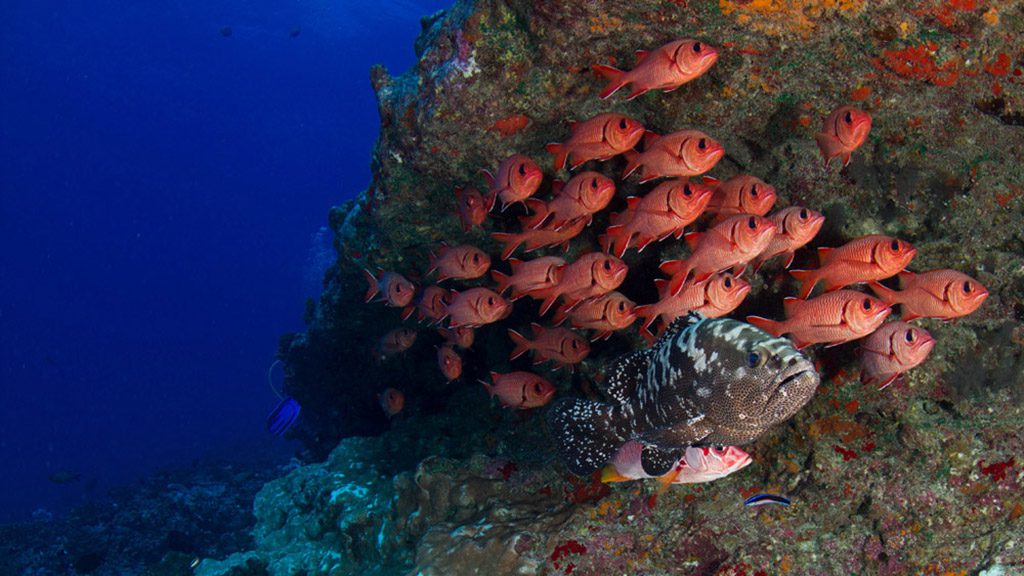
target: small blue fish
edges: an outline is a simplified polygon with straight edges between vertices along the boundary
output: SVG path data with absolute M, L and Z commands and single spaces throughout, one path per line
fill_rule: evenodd
M 757 506 L 771 504 L 776 504 L 785 506 L 789 506 L 791 503 L 789 499 L 781 495 L 769 494 L 759 494 L 749 498 L 744 501 L 744 506 Z
M 281 436 L 294 424 L 298 417 L 301 410 L 300 406 L 297 401 L 289 397 L 285 397 L 268 417 L 266 423 L 267 430 L 272 434 L 276 436 Z

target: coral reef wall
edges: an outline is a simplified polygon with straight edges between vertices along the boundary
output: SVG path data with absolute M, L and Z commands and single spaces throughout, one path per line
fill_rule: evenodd
M 424 457 L 491 458 L 521 467 L 513 476 L 554 514 L 543 528 L 521 528 L 528 540 L 500 537 L 515 566 L 555 573 L 665 572 L 671 565 L 687 573 L 977 573 L 995 564 L 1022 562 L 1021 416 L 1024 393 L 1024 68 L 1022 4 L 977 0 L 878 1 L 824 0 L 569 2 L 460 0 L 450 10 L 424 19 L 416 67 L 398 78 L 377 67 L 371 72 L 383 122 L 373 162 L 374 181 L 357 200 L 330 210 L 339 259 L 325 277 L 325 293 L 308 312 L 308 332 L 282 337 L 280 352 L 287 369 L 286 390 L 303 405 L 302 419 L 292 432 L 320 460 L 343 438 L 384 432 L 380 474 L 405 473 L 381 493 L 379 520 L 347 524 L 376 551 L 338 552 L 341 573 L 381 556 L 399 571 L 436 561 L 428 554 L 405 556 L 369 537 L 405 538 L 406 547 L 450 545 L 475 522 L 495 525 L 484 512 L 427 514 L 440 528 L 381 528 L 409 511 L 394 503 L 426 487 L 399 486 Z M 543 145 L 568 137 L 567 123 L 607 111 L 627 113 L 658 134 L 693 126 L 721 141 L 728 154 L 711 175 L 755 174 L 776 187 L 780 204 L 812 206 L 828 217 L 813 245 L 836 246 L 866 233 L 899 236 L 919 248 L 911 269 L 955 268 L 980 280 L 992 294 L 977 313 L 952 323 L 921 322 L 939 342 L 927 361 L 902 383 L 880 392 L 858 384 L 852 345 L 818 353 L 825 381 L 816 398 L 792 421 L 749 448 L 756 464 L 733 477 L 698 489 L 674 489 L 661 496 L 638 484 L 611 490 L 559 475 L 538 415 L 511 413 L 491 406 L 476 379 L 509 367 L 506 325 L 524 327 L 536 310 L 521 300 L 508 324 L 479 330 L 462 379 L 447 385 L 436 365 L 434 347 L 442 338 L 426 328 L 404 357 L 373 363 L 375 340 L 401 323 L 396 310 L 364 304 L 363 268 L 397 270 L 415 280 L 427 272 L 428 253 L 443 241 L 472 243 L 495 255 L 501 250 L 487 233 L 518 230 L 516 207 L 464 235 L 455 216 L 454 186 L 485 186 L 479 171 L 516 152 L 532 156 L 546 171 L 546 186 L 556 175 Z M 589 70 L 594 63 L 633 66 L 634 52 L 690 36 L 720 47 L 722 57 L 707 75 L 668 94 L 651 93 L 631 101 L 596 97 L 605 84 Z M 872 132 L 846 169 L 824 169 L 813 136 L 825 116 L 840 104 L 855 104 L 873 114 Z M 669 241 L 626 257 L 631 271 L 621 291 L 637 302 L 652 302 L 658 262 L 687 253 L 681 243 Z M 752 277 L 753 291 L 737 313 L 781 317 L 781 296 L 794 294 L 793 281 L 775 264 Z M 595 349 L 579 371 L 551 377 L 563 395 L 587 386 L 616 354 L 643 345 L 635 335 L 618 334 Z M 796 496 L 794 507 L 759 511 L 736 506 L 743 496 L 771 489 Z M 390 423 L 374 399 L 387 385 L 405 390 L 406 411 Z M 573 243 L 571 255 L 593 248 L 608 219 L 602 215 Z M 626 196 L 650 188 L 623 182 L 609 211 L 621 211 Z M 596 168 L 617 179 L 625 162 L 619 157 Z M 799 253 L 797 265 L 815 265 L 811 250 Z

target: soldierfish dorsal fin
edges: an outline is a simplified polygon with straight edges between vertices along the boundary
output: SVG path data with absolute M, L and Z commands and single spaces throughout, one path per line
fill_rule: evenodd
M 639 65 L 650 53 L 650 51 L 644 50 L 637 50 L 635 54 L 636 54 L 636 64 Z
M 624 404 L 630 402 L 635 396 L 636 391 L 646 373 L 646 367 L 652 356 L 652 349 L 644 349 L 622 356 L 614 362 L 608 372 L 605 381 L 597 387 L 612 404 Z

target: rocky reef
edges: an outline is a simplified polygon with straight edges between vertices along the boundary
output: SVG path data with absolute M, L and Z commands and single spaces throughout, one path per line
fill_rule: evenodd
M 1018 457 L 1024 397 L 1024 57 L 1020 45 L 1024 5 L 980 0 L 929 0 L 910 6 L 896 1 L 818 0 L 575 2 L 459 1 L 448 11 L 426 18 L 416 47 L 419 65 L 398 78 L 377 67 L 371 73 L 382 120 L 369 188 L 356 200 L 330 210 L 338 260 L 324 278 L 325 294 L 307 310 L 308 332 L 283 336 L 279 353 L 287 370 L 286 391 L 303 405 L 302 417 L 292 431 L 314 459 L 324 459 L 267 486 L 258 498 L 256 550 L 225 562 L 204 561 L 203 574 L 464 574 L 468 573 L 631 574 L 995 574 L 1024 569 L 1024 473 Z M 371 363 L 376 339 L 401 323 L 396 310 L 363 304 L 362 268 L 397 270 L 417 282 L 428 270 L 428 252 L 443 241 L 472 243 L 495 255 L 501 250 L 488 233 L 519 230 L 516 208 L 489 218 L 482 229 L 463 233 L 455 213 L 454 187 L 484 184 L 478 172 L 517 152 L 533 157 L 547 171 L 543 191 L 556 176 L 543 145 L 568 137 L 567 123 L 608 111 L 624 112 L 660 134 L 691 126 L 714 136 L 727 152 L 711 175 L 755 174 L 777 188 L 780 206 L 798 204 L 824 212 L 827 221 L 813 245 L 836 246 L 864 234 L 889 234 L 912 242 L 919 251 L 910 269 L 955 268 L 981 281 L 991 294 L 979 312 L 954 322 L 920 321 L 938 341 L 929 359 L 900 383 L 880 392 L 859 382 L 852 344 L 815 352 L 824 378 L 816 398 L 791 421 L 747 448 L 755 463 L 732 477 L 707 485 L 660 492 L 644 483 L 609 486 L 569 475 L 552 454 L 539 411 L 514 412 L 496 407 L 476 380 L 491 370 L 526 369 L 527 359 L 509 363 L 508 326 L 523 328 L 535 315 L 534 305 L 520 300 L 508 322 L 479 330 L 460 379 L 448 384 L 437 367 L 434 347 L 443 340 L 431 329 L 421 328 L 416 344 L 400 357 Z M 708 74 L 670 93 L 653 92 L 631 101 L 596 97 L 605 84 L 590 71 L 591 64 L 633 65 L 633 52 L 690 36 L 720 47 L 721 57 Z M 838 105 L 852 103 L 872 113 L 872 132 L 847 168 L 824 169 L 813 136 L 824 117 Z M 576 372 L 550 373 L 561 394 L 585 393 L 615 355 L 645 345 L 633 332 L 598 344 Z M 620 291 L 639 303 L 653 302 L 659 262 L 687 253 L 681 243 L 665 242 L 625 258 L 631 270 Z M 793 282 L 776 263 L 749 277 L 754 289 L 736 313 L 781 317 L 781 297 L 795 293 Z M 618 191 L 609 211 L 621 211 L 627 196 L 647 188 L 618 178 L 625 161 L 617 158 L 593 167 L 617 180 Z M 389 422 L 374 397 L 388 386 L 405 391 L 406 409 Z M 758 492 L 784 492 L 794 499 L 791 507 L 744 508 L 742 498 Z M 571 244 L 570 258 L 593 248 L 608 222 L 605 212 Z M 797 265 L 815 265 L 808 249 L 798 255 Z

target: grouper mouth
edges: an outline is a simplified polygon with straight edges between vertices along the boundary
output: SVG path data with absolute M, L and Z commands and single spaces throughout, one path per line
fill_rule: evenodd
M 811 399 L 820 381 L 820 376 L 810 361 L 804 358 L 788 366 L 781 371 L 776 379 L 777 383 L 767 402 L 765 412 L 779 419 L 787 419 L 794 414 Z

